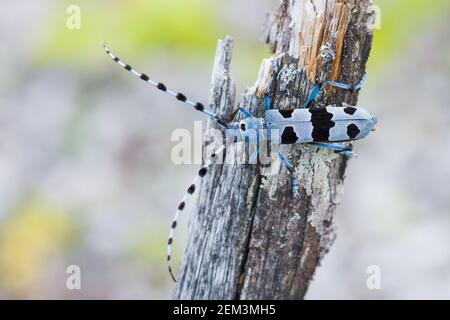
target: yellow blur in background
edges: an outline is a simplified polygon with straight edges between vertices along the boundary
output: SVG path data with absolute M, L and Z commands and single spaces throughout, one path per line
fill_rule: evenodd
M 53 262 L 67 250 L 68 246 L 73 240 L 75 223 L 70 215 L 37 200 L 28 200 L 13 211 L 2 224 L 0 231 L 0 252 L 2 252 L 0 263 L 0 279 L 3 289 L 13 297 L 27 297 L 30 289 L 37 289 L 44 279 L 51 277 L 47 269 L 49 262 Z

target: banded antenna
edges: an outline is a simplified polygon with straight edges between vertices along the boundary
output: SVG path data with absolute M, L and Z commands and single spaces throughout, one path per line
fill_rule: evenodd
M 148 77 L 145 73 L 141 73 L 137 71 L 131 66 L 123 61 L 112 53 L 105 44 L 103 46 L 106 53 L 119 65 L 140 79 L 154 87 L 160 90 L 166 94 L 184 103 L 189 106 L 213 119 L 220 125 L 228 129 L 228 125 L 227 121 L 217 114 L 205 108 L 204 104 L 197 102 L 193 102 L 192 100 L 188 99 L 186 95 L 182 93 L 178 93 L 168 89 L 164 83 L 154 81 Z
M 168 270 L 174 282 L 176 282 L 176 278 L 173 271 L 171 262 L 172 260 L 172 250 L 174 230 L 176 229 L 178 222 L 179 216 L 184 209 L 186 205 L 187 200 L 194 194 L 198 180 L 202 178 L 207 174 L 209 167 L 213 164 L 217 157 L 227 146 L 223 145 L 212 154 L 211 154 L 210 158 L 204 164 L 198 172 L 191 184 L 188 188 L 184 196 L 179 204 L 174 217 L 169 233 L 167 245 L 167 260 Z

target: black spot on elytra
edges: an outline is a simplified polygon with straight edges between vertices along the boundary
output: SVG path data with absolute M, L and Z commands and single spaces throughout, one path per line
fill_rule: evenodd
M 356 108 L 352 107 L 345 107 L 344 110 L 344 112 L 350 115 L 353 115 L 357 110 Z
M 171 245 L 173 243 L 173 239 L 171 238 L 169 238 L 168 241 L 168 245 Z
M 171 228 L 174 229 L 175 229 L 177 225 L 177 221 L 174 221 L 172 224 Z
M 313 129 L 312 133 L 312 137 L 314 142 L 325 142 L 329 141 L 330 129 L 335 126 L 335 122 L 331 120 L 333 116 L 333 113 L 328 112 L 326 108 L 312 108 L 308 110 L 311 114 L 311 120 Z
M 149 79 L 149 78 L 146 74 L 142 73 L 140 77 L 140 79 L 145 80 L 143 81 L 148 81 Z
M 279 110 L 279 112 L 283 117 L 284 118 L 292 118 L 292 113 L 293 115 L 294 110 Z
M 205 176 L 207 172 L 207 168 L 202 168 L 198 171 L 200 172 L 198 173 L 200 177 L 204 177 Z
M 293 127 L 289 126 L 284 129 L 282 134 L 281 137 L 281 143 L 284 144 L 293 144 L 297 142 L 299 138 L 298 137 L 295 132 Z
M 203 104 L 198 102 L 197 104 L 196 102 L 195 109 L 199 111 L 203 111 L 204 110 L 204 106 Z
M 132 67 L 131 66 L 127 64 L 125 67 L 125 68 L 127 71 L 131 71 L 132 69 Z
M 179 205 L 178 207 L 178 211 L 179 209 L 180 211 L 184 209 L 185 207 L 185 203 L 183 200 Z
M 180 93 L 177 93 L 176 98 L 178 100 L 184 102 L 188 99 L 187 98 L 184 94 Z
M 193 184 L 188 188 L 187 192 L 190 194 L 193 194 L 195 191 L 195 185 Z
M 347 132 L 348 136 L 352 139 L 356 138 L 360 132 L 360 131 L 357 125 L 353 124 L 351 124 L 347 126 Z
M 246 125 L 242 123 L 241 125 L 240 123 L 240 129 L 243 131 L 247 130 L 246 129 Z
M 167 87 L 162 83 L 158 83 L 157 86 L 157 88 L 163 91 L 167 91 Z
M 121 60 L 117 57 L 115 57 L 114 60 L 115 62 L 119 62 Z M 108 53 L 109 53 L 109 52 L 108 51 Z
M 171 260 L 171 256 L 169 254 L 167 257 L 167 261 L 170 261 Z M 171 270 L 170 266 L 169 265 L 169 270 Z

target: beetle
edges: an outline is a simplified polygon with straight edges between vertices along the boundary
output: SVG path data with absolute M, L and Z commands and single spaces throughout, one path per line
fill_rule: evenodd
M 227 121 L 224 117 L 205 108 L 204 104 L 190 100 L 185 94 L 172 91 L 164 83 L 153 81 L 148 75 L 139 72 L 129 65 L 125 63 L 116 56 L 104 45 L 104 50 L 116 63 L 140 79 L 170 96 L 175 98 L 212 119 L 230 133 L 234 143 L 243 142 L 248 144 L 255 139 L 258 144 L 262 140 L 275 144 L 310 144 L 329 149 L 341 155 L 349 157 L 353 156 L 351 146 L 335 144 L 339 142 L 350 142 L 367 137 L 371 131 L 375 130 L 378 121 L 376 116 L 360 107 L 344 106 L 310 107 L 318 95 L 323 85 L 328 85 L 355 92 L 360 90 L 367 77 L 365 77 L 355 86 L 327 80 L 317 82 L 312 89 L 303 108 L 291 110 L 282 110 L 270 109 L 270 99 L 267 91 L 264 95 L 264 102 L 265 110 L 264 117 L 254 117 L 250 111 L 243 108 L 238 108 L 232 118 L 239 112 L 243 113 L 244 119 L 237 122 Z M 171 264 L 171 248 L 173 244 L 173 235 L 177 225 L 178 217 L 185 208 L 187 200 L 195 193 L 197 181 L 206 175 L 209 168 L 226 148 L 226 144 L 222 146 L 211 154 L 209 159 L 203 164 L 178 206 L 170 230 L 167 245 L 167 259 L 168 269 L 172 279 L 176 281 Z M 294 168 L 285 155 L 279 151 L 278 155 L 280 160 L 291 174 L 293 195 L 298 195 L 297 188 L 297 182 Z M 258 147 L 251 157 L 250 162 L 251 164 L 259 153 Z

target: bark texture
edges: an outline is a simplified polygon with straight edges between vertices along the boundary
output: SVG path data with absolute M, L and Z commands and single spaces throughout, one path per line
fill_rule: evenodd
M 299 183 L 300 197 L 293 198 L 289 173 L 277 160 L 269 166 L 232 164 L 214 165 L 201 184 L 196 205 L 190 217 L 188 245 L 178 275 L 178 280 L 174 294 L 174 299 L 303 299 L 317 267 L 335 239 L 334 213 L 338 204 L 348 160 L 330 151 L 307 145 L 282 146 L 283 151 L 294 165 Z M 234 83 L 230 76 L 233 41 L 229 37 L 218 42 L 212 81 L 210 108 L 228 116 L 239 106 L 249 109 L 257 116 L 264 116 L 262 96 L 266 89 L 270 90 L 272 108 L 286 110 L 302 107 L 310 90 L 316 81 L 326 79 L 355 85 L 363 77 L 372 41 L 372 23 L 374 16 L 370 0 L 283 0 L 277 12 L 268 14 L 267 22 L 263 29 L 262 40 L 268 43 L 275 57 L 263 61 L 255 85 L 247 90 L 235 104 Z M 358 93 L 324 87 L 315 107 L 330 105 L 356 105 Z M 243 146 L 239 145 L 233 150 L 228 150 L 227 158 L 232 158 L 234 152 L 240 152 Z M 279 67 L 274 71 L 272 60 Z

